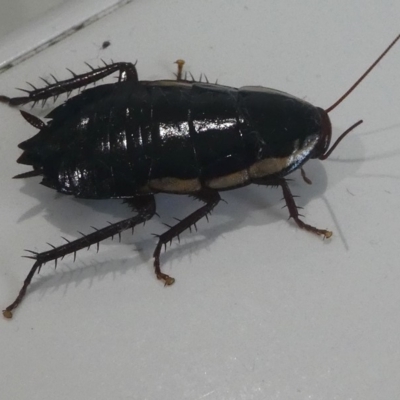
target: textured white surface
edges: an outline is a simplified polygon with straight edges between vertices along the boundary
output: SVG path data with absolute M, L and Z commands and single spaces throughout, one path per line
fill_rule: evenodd
M 0 39 L 0 72 L 17 64 L 48 47 L 106 15 L 122 5 L 133 0 L 69 0 L 63 2 L 61 5 L 50 8 L 43 15 L 37 14 L 28 22 L 22 20 L 20 26 L 9 33 Z M 10 13 L 9 19 L 14 20 L 15 16 L 6 9 L 1 18 L 5 18 L 5 14 Z
M 34 19 L 39 17 L 54 7 L 56 7 L 69 0 L 16 0 L 10 1 L 4 0 L 1 2 L 0 25 L 0 38 L 11 32 L 17 30 Z
M 153 276 L 151 255 L 156 242 L 150 234 L 166 229 L 160 222 L 172 223 L 172 217 L 181 217 L 199 203 L 171 196 L 158 197 L 160 218 L 136 230 L 134 236 L 123 234 L 122 244 L 106 241 L 99 251 L 80 252 L 75 264 L 70 256 L 59 263 L 57 271 L 47 265 L 31 286 L 28 295 L 12 321 L 0 320 L 1 398 L 22 400 L 79 399 L 319 399 L 356 399 L 369 400 L 398 398 L 400 361 L 400 270 L 399 261 L 400 191 L 400 48 L 398 44 L 361 86 L 331 115 L 335 137 L 361 117 L 366 121 L 339 146 L 328 161 L 310 161 L 305 168 L 314 185 L 308 187 L 296 172 L 291 186 L 309 223 L 335 231 L 331 240 L 323 241 L 302 231 L 288 221 L 279 190 L 251 187 L 222 194 L 229 204 L 221 203 L 208 223 L 200 221 L 198 234 L 186 234 L 162 256 L 163 269 L 177 279 L 174 286 L 165 289 Z M 84 61 L 95 64 L 101 59 L 136 61 L 141 79 L 171 77 L 177 57 L 187 59 L 187 67 L 196 77 L 202 72 L 226 85 L 260 84 L 284 90 L 325 108 L 332 104 L 359 76 L 399 32 L 400 3 L 392 1 L 242 1 L 235 2 L 138 0 L 0 75 L 0 93 L 18 95 L 14 88 L 27 80 L 40 85 L 39 76 L 69 77 L 64 67 L 85 72 Z M 47 250 L 46 242 L 63 243 L 60 237 L 77 238 L 77 231 L 90 232 L 90 225 L 98 227 L 131 215 L 118 201 L 88 202 L 60 196 L 38 184 L 39 179 L 11 180 L 12 176 L 27 170 L 14 162 L 20 153 L 17 144 L 34 134 L 36 130 L 23 121 L 17 111 L 0 105 L 1 136 L 0 151 L 1 222 L 0 283 L 0 304 L 6 306 L 13 299 L 32 263 L 20 257 L 22 249 Z M 100 51 L 102 41 L 111 40 L 111 47 Z

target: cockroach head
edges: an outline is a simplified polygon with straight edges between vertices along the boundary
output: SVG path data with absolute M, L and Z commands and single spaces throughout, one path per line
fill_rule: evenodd
M 328 150 L 331 141 L 332 133 L 332 127 L 330 119 L 326 111 L 318 107 L 318 111 L 320 112 L 321 120 L 321 128 L 318 140 L 313 153 L 312 158 L 319 158 L 325 154 Z
M 346 136 L 354 129 L 364 121 L 360 120 L 358 121 L 341 134 L 339 137 L 329 149 L 329 146 L 331 141 L 332 133 L 332 127 L 330 119 L 326 110 L 319 108 L 318 109 L 321 115 L 321 129 L 318 141 L 314 149 L 314 152 L 311 158 L 317 158 L 321 160 L 327 159 L 333 151 L 342 140 Z

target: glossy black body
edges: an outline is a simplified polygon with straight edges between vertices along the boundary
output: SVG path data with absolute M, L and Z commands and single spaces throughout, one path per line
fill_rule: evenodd
M 130 197 L 141 192 L 142 188 L 151 180 L 171 177 L 183 180 L 198 178 L 203 186 L 207 180 L 228 175 L 247 168 L 261 160 L 269 158 L 289 158 L 295 150 L 311 140 L 316 140 L 321 130 L 321 110 L 304 101 L 279 91 L 256 87 L 243 88 L 239 89 L 211 84 L 170 81 L 125 81 L 114 84 L 108 84 L 89 89 L 73 97 L 47 115 L 50 120 L 44 128 L 32 138 L 20 144 L 20 148 L 25 150 L 17 162 L 30 165 L 43 173 L 43 184 L 64 193 L 83 198 L 113 198 Z M 299 160 L 294 160 L 277 173 L 271 174 L 272 178 L 286 175 L 312 157 L 313 147 L 307 149 Z

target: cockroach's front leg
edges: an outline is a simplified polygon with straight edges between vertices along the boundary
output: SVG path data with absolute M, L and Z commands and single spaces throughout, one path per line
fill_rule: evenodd
M 179 221 L 176 225 L 172 226 L 169 230 L 158 236 L 159 240 L 153 255 L 155 271 L 157 278 L 164 281 L 166 286 L 173 284 L 175 279 L 161 272 L 160 265 L 160 255 L 163 244 L 165 247 L 167 243 L 172 241 L 175 237 L 179 237 L 182 232 L 194 225 L 202 218 L 207 216 L 214 209 L 221 199 L 220 195 L 217 191 L 210 189 L 203 189 L 203 190 L 195 194 L 195 197 L 206 203 L 206 204 L 185 218 Z
M 14 302 L 3 311 L 4 318 L 12 318 L 12 312 L 21 302 L 25 296 L 28 287 L 35 273 L 40 271 L 41 267 L 47 262 L 53 261 L 57 262 L 58 259 L 70 254 L 76 255 L 76 252 L 84 248 L 88 248 L 95 243 L 98 246 L 101 241 L 115 235 L 119 235 L 124 231 L 128 229 L 132 229 L 137 225 L 146 221 L 152 218 L 156 211 L 154 196 L 141 196 L 136 199 L 130 199 L 125 201 L 138 211 L 138 215 L 113 224 L 77 239 L 59 247 L 55 247 L 51 250 L 40 253 L 32 252 L 32 255 L 26 257 L 36 260 L 34 264 L 26 278 L 20 291 Z
M 286 180 L 283 178 L 278 178 L 274 179 L 257 179 L 254 183 L 262 185 L 275 186 L 279 186 L 283 189 L 283 194 L 286 205 L 289 211 L 290 218 L 293 218 L 297 225 L 301 228 L 325 238 L 329 238 L 332 236 L 332 232 L 324 229 L 319 229 L 313 226 L 307 224 L 300 219 L 300 215 L 298 211 L 298 208 L 295 202 L 294 197 L 291 192 L 288 185 Z
M 38 89 L 34 87 L 32 91 L 20 89 L 28 93 L 28 96 L 10 98 L 6 96 L 0 96 L 0 101 L 8 104 L 11 106 L 17 106 L 33 102 L 43 101 L 43 102 L 52 97 L 57 98 L 60 94 L 68 93 L 75 89 L 79 89 L 96 82 L 106 77 L 115 72 L 119 72 L 119 80 L 138 81 L 138 76 L 135 65 L 131 63 L 121 62 L 113 63 L 100 68 L 96 68 L 89 67 L 93 70 L 87 73 L 78 75 L 71 71 L 73 78 L 61 81 L 59 81 L 53 76 L 52 76 L 55 82 L 51 83 L 43 79 L 47 86 Z
M 293 218 L 296 223 L 299 227 L 308 231 L 324 237 L 325 238 L 329 238 L 332 236 L 332 232 L 327 230 L 317 228 L 307 224 L 302 221 L 299 217 L 298 208 L 296 204 L 293 196 L 290 190 L 286 180 L 282 178 L 278 180 L 278 185 L 282 188 L 285 201 L 289 211 L 290 217 Z

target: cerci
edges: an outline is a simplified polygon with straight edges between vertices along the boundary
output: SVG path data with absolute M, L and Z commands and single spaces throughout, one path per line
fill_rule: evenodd
M 323 109 L 281 91 L 257 86 L 237 88 L 189 80 L 182 76 L 183 60 L 178 60 L 177 80 L 140 81 L 134 64 L 121 62 L 101 67 L 63 81 L 46 82 L 46 87 L 38 89 L 34 87 L 23 97 L 0 96 L 0 100 L 12 106 L 17 106 L 46 100 L 85 86 L 116 72 L 120 75 L 118 82 L 88 89 L 69 99 L 46 116 L 48 123 L 22 110 L 21 115 L 40 132 L 18 146 L 24 151 L 16 162 L 31 166 L 31 170 L 15 177 L 26 178 L 39 175 L 43 177 L 41 183 L 62 193 L 88 199 L 122 199 L 136 211 L 135 216 L 94 231 L 75 240 L 41 253 L 33 252 L 28 256 L 35 261 L 15 301 L 2 312 L 6 318 L 12 318 L 12 312 L 21 302 L 34 275 L 46 262 L 53 261 L 109 238 L 148 220 L 156 213 L 155 193 L 167 193 L 194 196 L 205 204 L 158 236 L 158 243 L 154 252 L 155 275 L 167 285 L 173 284 L 175 280 L 160 270 L 160 254 L 162 247 L 211 212 L 221 199 L 219 192 L 252 184 L 280 186 L 290 215 L 299 227 L 326 238 L 332 235 L 330 231 L 313 227 L 302 221 L 285 177 L 311 159 L 325 160 L 345 136 L 363 121 L 358 121 L 341 135 L 330 148 L 332 128 L 328 113 L 343 101 L 398 41 L 400 34 L 351 88 L 330 107 Z

